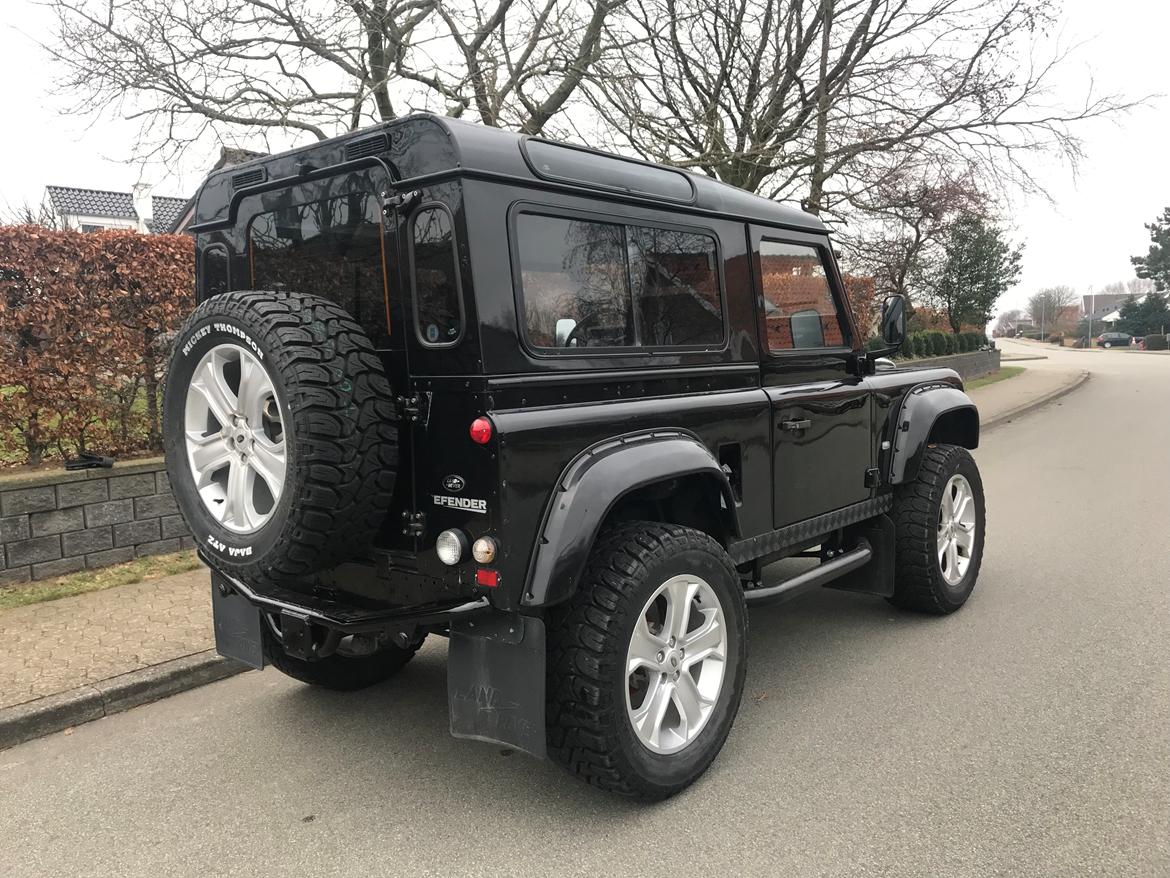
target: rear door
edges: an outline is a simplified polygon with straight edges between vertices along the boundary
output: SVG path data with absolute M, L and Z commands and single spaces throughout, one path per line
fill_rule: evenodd
M 847 371 L 848 355 L 853 345 L 854 330 L 826 237 L 753 227 L 751 231 L 755 276 L 761 304 L 759 317 L 763 384 L 772 409 L 771 439 L 773 458 L 773 526 L 779 528 L 866 500 L 873 490 L 867 485 L 867 472 L 873 465 L 872 402 L 870 389 L 863 379 Z

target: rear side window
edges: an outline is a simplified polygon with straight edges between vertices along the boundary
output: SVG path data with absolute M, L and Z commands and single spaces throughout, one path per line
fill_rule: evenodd
M 412 259 L 416 333 L 423 344 L 438 347 L 455 345 L 461 337 L 463 325 L 462 301 L 458 274 L 452 218 L 448 210 L 441 204 L 421 207 L 412 220 Z
M 203 252 L 201 259 L 201 291 L 204 297 L 214 296 L 227 291 L 229 287 L 229 258 L 227 249 L 223 245 L 215 244 L 207 247 Z
M 364 326 L 376 319 L 384 323 L 385 278 L 383 267 L 379 200 L 371 193 L 354 193 L 342 197 L 320 200 L 256 215 L 250 226 L 250 247 L 253 287 L 257 289 L 284 289 L 321 295 L 340 305 Z
M 817 247 L 766 240 L 760 243 L 760 266 L 768 346 L 771 351 L 836 347 L 844 344 L 844 332 L 820 252 Z
M 688 231 L 524 213 L 517 215 L 516 239 L 525 330 L 530 345 L 541 350 L 554 350 L 705 346 L 721 346 L 725 335 L 714 238 Z

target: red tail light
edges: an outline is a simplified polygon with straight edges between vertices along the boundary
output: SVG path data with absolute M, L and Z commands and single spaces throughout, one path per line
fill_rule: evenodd
M 498 571 L 484 568 L 479 568 L 476 572 L 476 583 L 481 586 L 494 588 L 498 586 L 499 578 Z
M 478 417 L 470 424 L 470 438 L 477 444 L 484 445 L 488 443 L 492 436 L 492 426 L 490 421 L 485 417 Z

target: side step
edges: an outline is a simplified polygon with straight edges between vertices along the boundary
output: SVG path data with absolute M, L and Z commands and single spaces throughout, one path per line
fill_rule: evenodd
M 835 579 L 864 565 L 872 559 L 874 554 L 868 540 L 861 539 L 857 547 L 834 558 L 823 562 L 816 567 L 774 586 L 745 590 L 745 601 L 751 605 L 777 603 L 796 596 L 812 589 L 823 586 Z

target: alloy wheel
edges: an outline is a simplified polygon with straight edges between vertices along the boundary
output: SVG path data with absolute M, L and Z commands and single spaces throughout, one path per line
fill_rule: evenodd
M 957 585 L 966 574 L 971 562 L 976 543 L 977 522 L 974 496 L 969 482 L 962 474 L 954 474 L 947 483 L 941 500 L 937 536 L 938 563 L 944 579 L 950 587 Z
M 287 455 L 283 425 L 273 382 L 258 359 L 250 352 L 234 344 L 221 344 L 209 350 L 196 367 L 187 390 L 185 405 L 185 446 L 194 484 L 206 510 L 225 528 L 237 534 L 252 534 L 268 522 L 280 501 L 287 469 Z
M 685 574 L 670 578 L 653 593 L 635 623 L 627 656 L 625 672 L 627 712 L 636 736 L 646 748 L 657 754 L 677 753 L 695 740 L 712 716 L 724 682 L 728 645 L 727 622 L 713 587 L 699 577 Z

